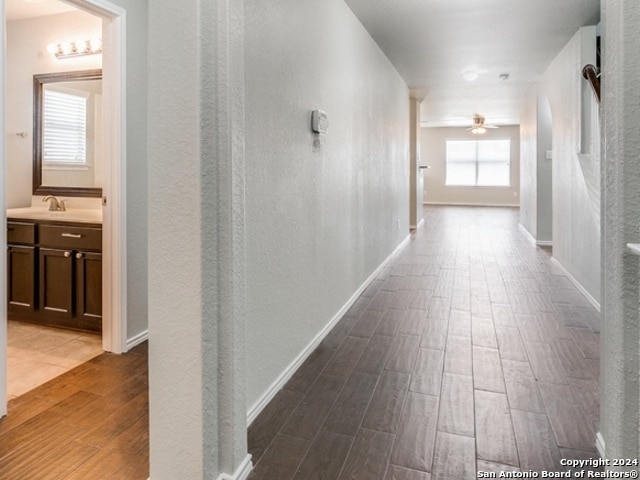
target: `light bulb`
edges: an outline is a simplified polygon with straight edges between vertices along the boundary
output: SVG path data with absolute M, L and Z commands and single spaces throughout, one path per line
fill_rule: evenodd
M 56 44 L 52 43 L 51 43 L 46 46 L 47 51 L 51 54 L 54 54 L 58 52 L 58 47 Z
M 100 38 L 94 38 L 90 40 L 90 47 L 91 51 L 95 52 L 99 52 L 102 48 L 102 42 Z
M 61 50 L 63 54 L 67 55 L 73 52 L 73 47 L 71 43 L 67 42 L 64 42 L 59 45 L 59 49 Z

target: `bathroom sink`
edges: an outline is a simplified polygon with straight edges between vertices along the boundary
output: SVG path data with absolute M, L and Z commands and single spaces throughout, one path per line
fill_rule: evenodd
M 63 218 L 66 216 L 67 212 L 65 211 L 53 211 L 55 212 L 48 211 L 46 215 L 49 218 Z

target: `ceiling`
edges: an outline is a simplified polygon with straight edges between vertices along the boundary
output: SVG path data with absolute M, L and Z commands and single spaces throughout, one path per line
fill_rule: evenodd
M 416 97 L 422 99 L 421 118 L 422 126 L 471 126 L 474 113 L 484 115 L 488 124 L 504 125 L 519 124 L 520 106 L 525 93 L 532 84 L 539 80 L 549 64 L 580 26 L 596 24 L 599 20 L 599 0 L 345 0 L 349 6 L 393 64 Z M 12 21 L 74 10 L 73 6 L 57 0 L 6 0 L 6 19 Z M 476 81 L 468 81 L 463 78 L 463 73 L 478 73 Z M 509 74 L 508 80 L 500 80 L 500 74 Z
M 75 7 L 57 0 L 5 0 L 5 11 L 6 21 L 22 20 L 41 16 L 50 15 L 71 11 L 76 9 Z
M 550 63 L 581 26 L 596 24 L 599 20 L 599 0 L 345 0 L 349 6 L 393 64 L 416 97 L 422 99 L 421 118 L 422 126 L 469 126 L 475 113 L 485 115 L 487 123 L 500 125 L 519 124 L 520 105 L 525 93 L 532 84 L 539 80 Z M 464 80 L 463 73 L 478 73 L 476 81 Z M 500 80 L 500 74 L 509 74 L 508 80 Z

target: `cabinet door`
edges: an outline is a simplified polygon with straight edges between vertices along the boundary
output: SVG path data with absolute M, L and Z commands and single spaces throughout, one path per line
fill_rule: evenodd
M 35 285 L 35 247 L 27 246 L 17 246 L 9 245 L 7 252 L 7 282 L 8 310 L 10 313 L 31 312 L 35 311 L 35 302 L 36 298 Z
M 63 250 L 44 248 L 39 248 L 39 261 L 40 265 L 39 272 L 40 309 L 52 315 L 62 317 L 71 317 L 73 314 L 73 258 L 71 250 Z
M 76 252 L 76 315 L 78 319 L 79 327 L 93 330 L 100 331 L 102 327 L 102 255 L 99 253 L 83 252 Z

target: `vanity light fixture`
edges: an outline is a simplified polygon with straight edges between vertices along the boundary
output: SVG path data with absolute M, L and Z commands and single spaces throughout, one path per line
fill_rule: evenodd
M 62 59 L 76 57 L 85 55 L 102 54 L 102 40 L 95 38 L 97 39 L 63 42 L 56 44 L 50 44 L 46 47 L 48 52 L 55 55 L 57 59 Z

